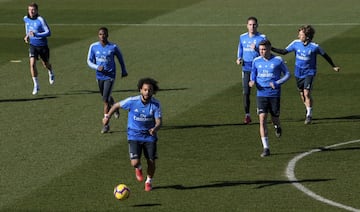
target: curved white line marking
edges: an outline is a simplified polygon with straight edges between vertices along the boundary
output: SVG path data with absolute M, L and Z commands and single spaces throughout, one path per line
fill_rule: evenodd
M 297 161 L 313 153 L 323 151 L 320 149 L 314 149 L 307 152 L 301 154 L 295 157 L 289 162 L 287 167 L 286 170 L 286 174 L 287 178 L 291 181 L 293 186 L 307 195 L 317 200 L 336 207 L 355 212 L 360 212 L 360 209 L 358 209 L 338 203 L 331 200 L 325 198 L 315 193 L 304 186 L 302 184 L 298 183 L 298 180 L 295 175 L 295 168 Z M 327 149 L 343 145 L 351 144 L 353 143 L 360 142 L 360 138 L 359 140 L 357 140 L 336 144 L 325 147 L 325 149 Z

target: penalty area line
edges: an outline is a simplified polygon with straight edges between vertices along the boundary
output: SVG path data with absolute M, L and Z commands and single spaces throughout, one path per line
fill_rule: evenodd
M 313 153 L 324 151 L 321 149 L 314 149 L 296 156 L 289 162 L 287 167 L 286 170 L 286 174 L 287 178 L 291 181 L 293 186 L 307 195 L 318 201 L 320 201 L 330 205 L 350 211 L 355 212 L 360 212 L 360 209 L 358 209 L 348 206 L 342 204 L 325 198 L 317 194 L 304 186 L 300 183 L 299 184 L 298 180 L 295 175 L 295 167 L 297 162 L 303 158 Z M 360 142 L 360 138 L 359 140 L 350 141 L 342 143 L 331 145 L 324 148 L 328 149 L 344 145 Z

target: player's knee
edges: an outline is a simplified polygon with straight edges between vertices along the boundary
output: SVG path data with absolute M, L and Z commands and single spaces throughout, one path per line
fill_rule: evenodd
M 136 167 L 140 164 L 140 161 L 137 159 L 132 159 L 130 160 L 131 166 Z

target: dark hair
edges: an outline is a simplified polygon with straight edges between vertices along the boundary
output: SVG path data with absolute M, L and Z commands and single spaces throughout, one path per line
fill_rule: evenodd
M 298 32 L 303 31 L 305 35 L 307 40 L 312 40 L 314 36 L 315 32 L 315 29 L 310 25 L 305 25 L 301 26 L 298 30 Z
M 267 47 L 271 47 L 271 42 L 268 40 L 263 40 L 259 43 L 259 47 L 261 45 L 265 45 Z
M 98 33 L 99 31 L 103 31 L 107 34 L 105 35 L 108 35 L 108 29 L 105 27 L 101 27 L 98 29 Z
M 247 20 L 247 22 L 251 20 L 254 20 L 256 23 L 257 25 L 258 21 L 257 18 L 253 16 L 250 16 Z
M 148 84 L 152 85 L 153 89 L 153 93 L 156 94 L 156 93 L 159 89 L 158 85 L 156 84 L 159 83 L 155 80 L 151 78 L 147 77 L 148 78 L 143 78 L 139 80 L 137 86 L 139 90 L 143 87 L 144 84 Z

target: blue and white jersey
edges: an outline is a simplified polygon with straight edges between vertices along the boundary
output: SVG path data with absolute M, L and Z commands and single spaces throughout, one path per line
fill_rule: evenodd
M 124 100 L 120 101 L 120 107 L 128 111 L 128 140 L 140 141 L 147 142 L 152 142 L 157 141 L 156 133 L 154 136 L 150 135 L 149 130 L 155 126 L 155 119 L 162 117 L 161 108 L 160 102 L 156 99 L 153 96 L 148 104 L 144 104 L 141 99 L 141 95 L 130 97 Z
M 257 89 L 257 96 L 264 97 L 280 97 L 281 93 L 281 85 L 287 81 L 290 77 L 290 73 L 282 58 L 278 56 L 271 55 L 270 59 L 268 60 L 260 56 L 254 59 L 252 67 L 251 80 L 255 82 Z M 270 85 L 271 81 L 276 86 L 274 90 Z
M 267 39 L 265 35 L 258 32 L 250 38 L 249 33 L 244 33 L 240 35 L 238 49 L 237 55 L 238 59 L 242 59 L 243 61 L 242 67 L 243 71 L 247 71 L 249 72 L 251 71 L 252 63 L 253 59 L 259 56 L 258 48 L 260 42 Z M 255 49 L 251 47 L 255 44 Z
M 311 75 L 315 76 L 317 71 L 316 65 L 317 63 L 317 54 L 324 55 L 325 53 L 323 49 L 317 44 L 313 42 L 311 42 L 306 45 L 304 45 L 302 41 L 298 40 L 295 40 L 289 44 L 285 49 L 289 52 L 294 52 L 295 54 L 295 70 L 294 70 L 296 78 L 304 78 L 307 76 L 311 76 Z
M 47 46 L 48 42 L 47 41 L 47 37 L 51 36 L 51 31 L 44 18 L 40 16 L 35 17 L 37 18 L 32 19 L 25 15 L 23 19 L 25 23 L 25 32 L 28 36 L 30 32 L 30 31 L 34 32 L 34 36 L 29 36 L 29 43 L 34 46 Z
M 122 54 L 119 48 L 116 44 L 109 42 L 104 46 L 99 42 L 95 42 L 90 45 L 88 53 L 87 62 L 88 65 L 91 69 L 96 70 L 96 78 L 99 80 L 104 80 L 115 79 L 116 75 L 116 71 L 115 56 L 117 57 L 119 62 L 121 66 L 122 72 L 126 72 L 126 69 Z M 101 71 L 98 71 L 98 66 L 103 66 L 105 70 Z

